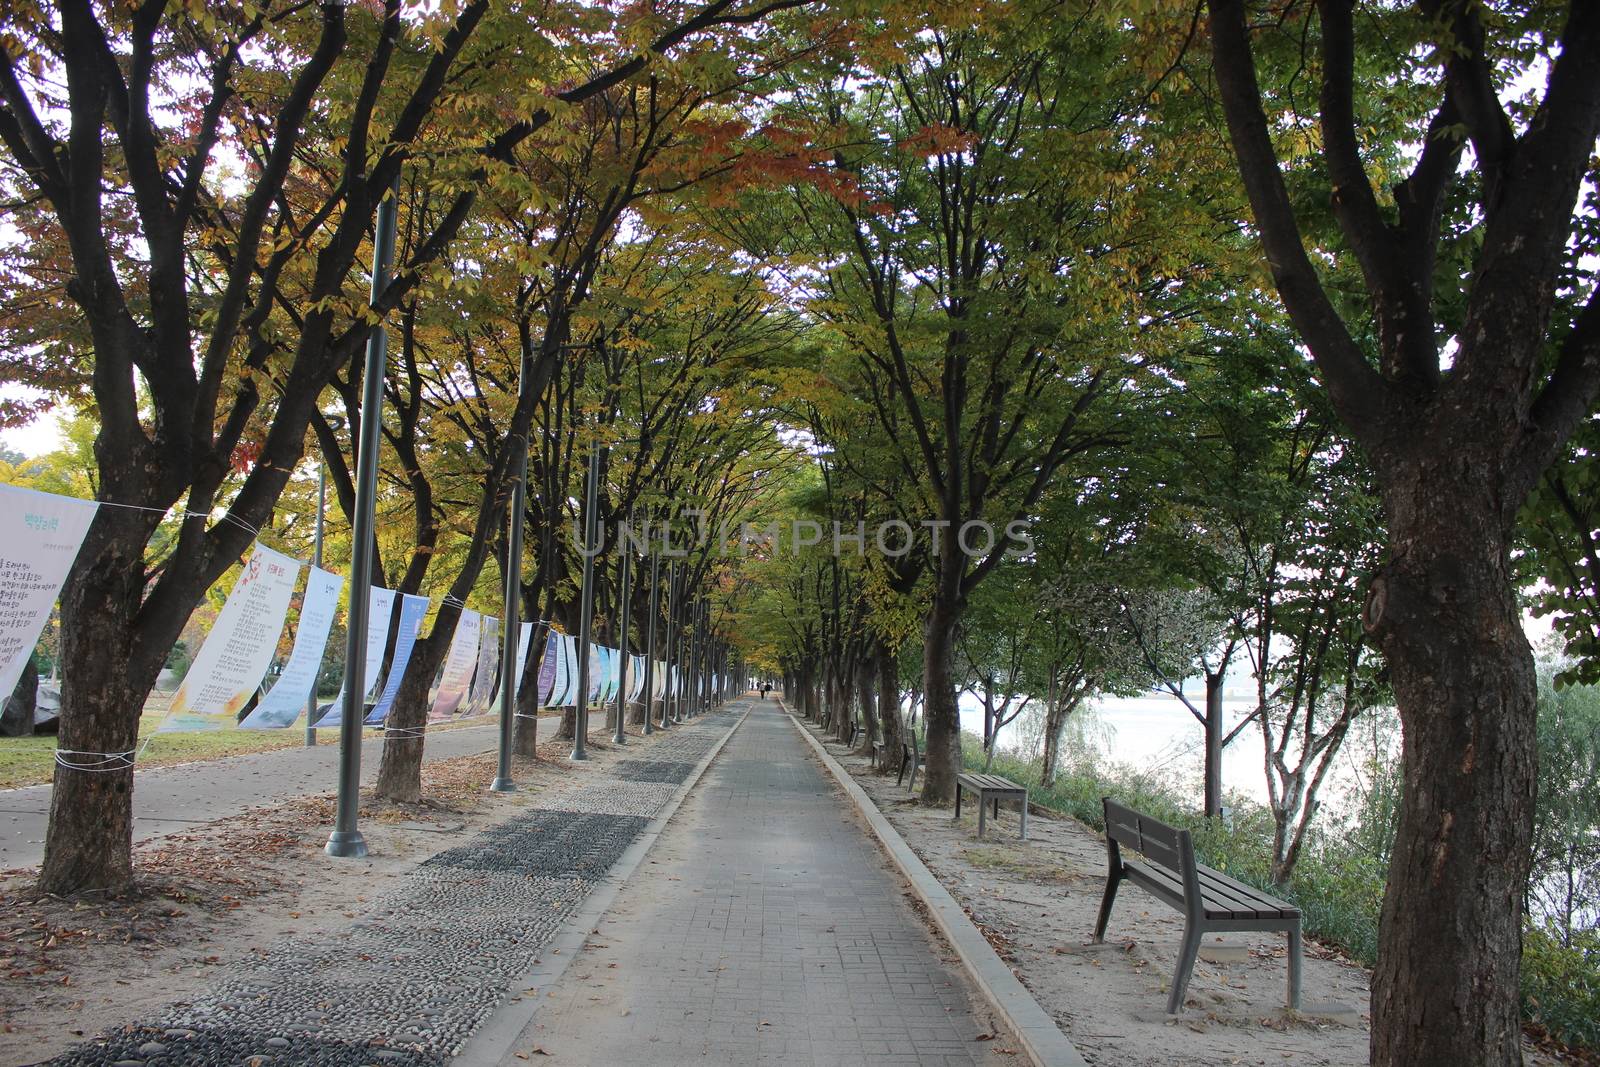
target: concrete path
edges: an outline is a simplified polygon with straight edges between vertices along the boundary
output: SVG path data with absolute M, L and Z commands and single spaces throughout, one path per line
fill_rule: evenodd
M 505 1065 L 526 1064 L 531 1057 L 555 1064 L 678 1064 L 955 1065 L 1019 1063 L 1008 1039 L 990 1040 L 989 1016 L 953 960 L 948 961 L 904 898 L 902 883 L 810 756 L 802 738 L 776 704 L 758 700 L 588 940 L 526 1026 Z
M 314 748 L 295 748 L 136 771 L 134 795 L 134 840 L 138 842 L 293 797 L 334 791 L 337 787 L 338 746 L 335 731 L 329 729 Z M 0 870 L 37 866 L 42 860 L 52 786 L 41 785 L 0 791 Z M 425 747 L 425 763 L 493 750 L 499 741 L 496 727 L 471 727 L 431 733 Z M 363 744 L 362 783 L 375 782 L 384 738 L 373 730 Z M 589 737 L 598 737 L 604 728 L 604 714 L 591 715 Z M 540 734 L 545 737 L 558 720 L 551 715 L 548 726 L 541 716 Z

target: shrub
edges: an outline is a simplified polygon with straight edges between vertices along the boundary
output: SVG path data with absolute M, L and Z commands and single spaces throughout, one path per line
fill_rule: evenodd
M 1564 1045 L 1600 1049 L 1600 930 L 1591 929 L 1575 931 L 1570 945 L 1564 944 L 1554 928 L 1531 924 L 1525 931 L 1522 964 L 1522 1000 L 1524 1016 Z

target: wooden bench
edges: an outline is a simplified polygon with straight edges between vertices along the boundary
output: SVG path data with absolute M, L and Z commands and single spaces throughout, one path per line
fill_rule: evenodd
M 874 740 L 871 745 L 872 760 L 872 764 L 875 770 L 881 768 L 883 764 L 884 748 L 884 743 L 880 740 Z
M 914 792 L 914 784 L 917 771 L 924 763 L 915 732 L 907 731 L 905 736 L 909 740 L 903 740 L 901 746 L 901 757 L 897 785 L 903 780 L 909 767 L 910 773 L 910 780 L 908 784 L 908 791 Z
M 1209 932 L 1232 931 L 1286 932 L 1288 939 L 1288 1007 L 1299 1008 L 1302 970 L 1301 917 L 1297 908 L 1195 861 L 1191 835 L 1104 797 L 1108 868 L 1108 877 L 1093 939 L 1101 943 L 1119 884 L 1126 878 L 1186 915 L 1185 932 L 1167 1004 L 1167 1014 L 1179 1015 L 1203 935 Z M 1142 860 L 1125 860 L 1121 854 L 1122 845 L 1141 854 Z
M 1026 840 L 1027 824 L 1027 788 L 997 775 L 963 773 L 957 779 L 954 819 L 960 820 L 962 791 L 977 793 L 979 806 L 978 819 L 978 838 L 983 838 L 987 806 L 992 802 L 994 815 L 997 819 L 1001 800 L 1018 801 L 1020 814 L 1020 840 Z

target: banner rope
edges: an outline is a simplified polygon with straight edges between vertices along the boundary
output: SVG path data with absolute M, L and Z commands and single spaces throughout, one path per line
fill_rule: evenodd
M 133 769 L 137 759 L 152 742 L 154 735 L 149 735 L 137 748 L 119 752 L 98 752 L 79 750 L 55 749 L 55 764 L 65 769 L 90 773 L 110 773 Z M 75 759 L 69 757 L 95 757 L 91 759 Z

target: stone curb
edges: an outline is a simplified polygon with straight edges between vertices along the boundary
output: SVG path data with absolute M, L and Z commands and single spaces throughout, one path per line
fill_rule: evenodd
M 961 907 L 881 813 L 876 804 L 783 702 L 790 720 L 850 798 L 928 912 L 945 940 L 951 945 L 972 980 L 1019 1039 L 1034 1067 L 1087 1067 L 1086 1061 L 1038 1002 L 1000 958 Z
M 628 881 L 715 758 L 753 710 L 753 703 L 698 762 L 668 804 L 659 812 L 605 874 L 580 907 L 542 950 L 540 962 L 507 987 L 513 994 L 520 990 L 521 1002 L 505 1001 L 480 1027 L 460 1054 L 449 1061 L 453 1067 L 497 1067 L 512 1055 L 516 1045 L 530 1029 L 542 1005 L 541 994 L 556 984 L 581 950 L 604 914 L 610 909 L 623 885 Z

